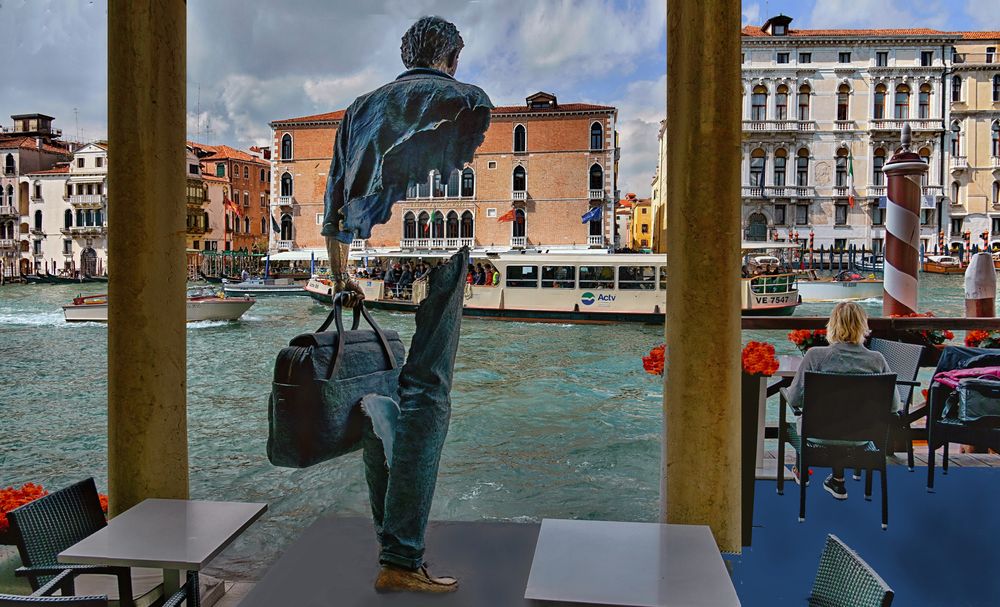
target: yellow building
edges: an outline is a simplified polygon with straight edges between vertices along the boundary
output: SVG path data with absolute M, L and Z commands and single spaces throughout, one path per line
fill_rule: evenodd
M 949 243 L 962 242 L 962 234 L 967 231 L 971 233 L 971 243 L 982 246 L 984 233 L 995 246 L 1000 246 L 1000 55 L 996 52 L 1000 46 L 1000 32 L 963 32 L 952 50 L 953 73 L 948 97 L 950 105 L 951 119 L 949 127 L 950 164 L 949 169 L 950 218 Z
M 630 224 L 630 228 L 631 234 L 629 248 L 638 251 L 652 251 L 654 237 L 652 205 L 650 199 L 641 199 L 633 198 L 632 213 Z
M 666 120 L 662 120 L 660 126 L 658 140 L 658 146 L 659 150 L 657 167 L 652 182 L 651 205 L 653 220 L 653 251 L 657 253 L 666 253 L 666 247 L 667 213 L 666 204 L 667 184 L 666 177 L 667 145 Z

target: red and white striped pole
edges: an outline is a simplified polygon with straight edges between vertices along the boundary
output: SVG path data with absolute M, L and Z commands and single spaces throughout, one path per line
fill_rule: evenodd
M 883 316 L 905 315 L 917 312 L 919 255 L 921 179 L 929 167 L 917 154 L 911 151 L 911 129 L 908 123 L 902 129 L 902 146 L 885 166 L 884 171 L 888 178 L 888 186 L 884 275 Z

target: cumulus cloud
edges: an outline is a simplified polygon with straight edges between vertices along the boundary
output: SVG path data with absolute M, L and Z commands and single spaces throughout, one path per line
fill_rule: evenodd
M 975 25 L 975 29 L 981 29 L 1000 30 L 1000 5 L 998 5 L 997 0 L 966 0 L 965 5 L 965 12 L 972 20 Z
M 744 3 L 742 7 L 742 23 L 744 26 L 749 25 L 760 25 L 764 22 L 761 16 L 761 6 L 759 2 L 751 2 L 749 3 Z
M 807 26 L 811 28 L 893 28 L 922 27 L 947 29 L 950 15 L 949 4 L 944 0 L 824 0 L 816 2 L 809 17 Z

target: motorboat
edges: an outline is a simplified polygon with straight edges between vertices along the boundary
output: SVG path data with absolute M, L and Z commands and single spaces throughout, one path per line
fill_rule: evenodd
M 798 287 L 803 302 L 825 302 L 852 301 L 879 298 L 883 296 L 883 281 L 876 278 L 872 275 L 866 277 L 860 274 L 849 271 L 842 272 L 832 277 L 820 277 L 815 270 L 802 272 L 799 276 Z
M 866 255 L 862 257 L 860 261 L 855 264 L 855 267 L 862 272 L 884 272 L 884 257 L 879 254 L 877 255 Z
M 229 296 L 244 296 L 253 297 L 281 295 L 307 295 L 302 285 L 295 282 L 290 278 L 262 278 L 258 279 L 251 279 L 237 282 L 224 279 L 222 283 L 224 292 Z
M 255 299 L 247 297 L 225 297 L 213 288 L 188 288 L 186 314 L 188 322 L 203 321 L 236 321 L 256 303 Z M 72 304 L 63 306 L 64 315 L 67 322 L 108 322 L 108 295 L 99 295 L 75 297 Z
M 935 256 L 927 256 L 922 266 L 922 271 L 927 273 L 948 274 L 964 274 L 965 268 L 957 257 L 941 255 Z

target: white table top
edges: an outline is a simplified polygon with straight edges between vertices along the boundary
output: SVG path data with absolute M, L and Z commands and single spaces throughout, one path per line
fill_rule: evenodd
M 268 505 L 259 503 L 220 502 L 191 500 L 148 499 L 110 520 L 108 526 L 82 540 L 58 555 L 58 562 L 70 564 L 94 564 L 199 571 L 266 511 Z
M 711 531 L 708 526 L 625 522 L 543 519 L 525 593 L 525 599 L 649 607 L 681 606 L 688 607 L 738 607 L 740 603 Z

